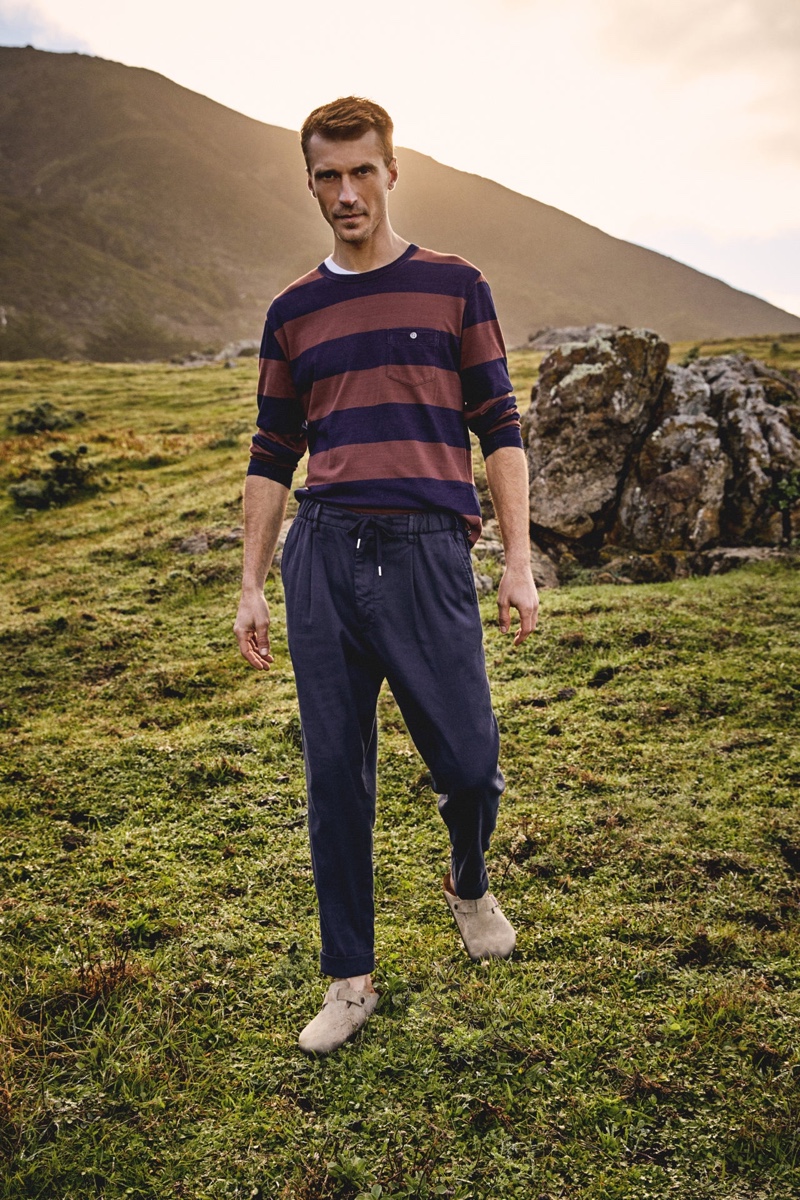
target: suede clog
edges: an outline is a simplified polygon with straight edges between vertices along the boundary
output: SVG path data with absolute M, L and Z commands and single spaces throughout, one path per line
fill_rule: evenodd
M 513 953 L 517 936 L 512 926 L 502 912 L 495 897 L 488 891 L 478 899 L 462 899 L 449 890 L 450 875 L 443 878 L 444 895 L 450 908 L 468 954 L 475 961 L 488 958 L 507 958 Z
M 326 1054 L 336 1049 L 362 1028 L 375 1009 L 379 997 L 377 992 L 356 991 L 343 980 L 334 980 L 326 992 L 321 1011 L 302 1029 L 298 1040 L 301 1049 L 309 1053 Z

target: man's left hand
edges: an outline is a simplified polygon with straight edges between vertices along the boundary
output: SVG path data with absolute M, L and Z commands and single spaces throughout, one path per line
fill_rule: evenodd
M 539 602 L 536 586 L 529 565 L 516 568 L 506 566 L 498 591 L 498 622 L 501 632 L 508 633 L 511 625 L 510 608 L 518 610 L 521 625 L 514 636 L 514 645 L 518 646 L 532 633 L 536 626 L 538 618 Z

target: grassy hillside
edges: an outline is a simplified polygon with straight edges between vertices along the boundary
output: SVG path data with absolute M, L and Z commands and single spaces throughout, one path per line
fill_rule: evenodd
M 3 442 L 2 485 L 85 444 L 103 487 L 68 506 L 24 514 L 0 500 L 2 639 L 0 826 L 0 1197 L 350 1200 L 380 1197 L 541 1200 L 782 1200 L 799 1194 L 800 822 L 798 815 L 798 572 L 782 565 L 660 586 L 564 589 L 544 594 L 540 631 L 518 652 L 494 628 L 492 599 L 483 602 L 486 645 L 509 785 L 490 858 L 493 883 L 520 935 L 513 961 L 480 966 L 466 960 L 438 887 L 447 862 L 445 831 L 391 696 L 382 694 L 379 815 L 376 837 L 380 1008 L 360 1038 L 326 1061 L 306 1060 L 295 1037 L 322 997 L 297 715 L 277 576 L 266 585 L 274 620 L 275 670 L 258 676 L 240 661 L 230 633 L 237 597 L 241 479 L 252 412 L 253 368 L 58 365 L 43 362 L 0 367 L 0 418 L 47 401 L 85 419 L 52 433 L 9 434 Z M 205 532 L 209 550 L 181 553 L 187 538 Z M 518 385 L 531 360 L 513 363 Z
M 252 120 L 149 71 L 78 54 L 56 54 L 0 47 L 0 302 L 13 317 L 36 315 L 52 338 L 30 352 L 56 356 L 52 340 L 58 334 L 78 350 L 120 316 L 147 317 L 163 332 L 203 343 L 258 336 L 261 317 L 273 295 L 319 262 L 329 250 L 329 233 L 307 191 L 296 133 Z M 800 331 L 800 319 L 659 254 L 611 237 L 573 217 L 480 177 L 448 168 L 421 154 L 398 150 L 401 177 L 391 203 L 395 227 L 411 241 L 461 255 L 479 264 L 491 282 L 508 343 L 525 344 L 529 334 L 544 326 L 610 321 L 651 327 L 670 339 Z
M 683 362 L 688 354 L 690 357 L 732 354 L 743 354 L 749 357 L 763 361 L 769 366 L 782 371 L 800 371 L 800 334 L 789 334 L 774 337 L 766 336 L 759 337 L 715 339 L 704 341 L 674 343 L 670 349 L 670 362 Z

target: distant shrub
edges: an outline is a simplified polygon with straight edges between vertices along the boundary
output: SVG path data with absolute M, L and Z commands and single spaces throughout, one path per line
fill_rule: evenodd
M 142 312 L 134 310 L 111 317 L 102 329 L 86 338 L 85 353 L 89 359 L 104 362 L 157 361 L 167 360 L 174 356 L 185 354 L 190 347 L 188 341 L 179 338 Z
M 14 410 L 7 419 L 8 430 L 13 433 L 24 434 L 31 434 L 48 431 L 59 430 L 71 427 L 85 419 L 86 414 L 80 410 L 58 410 L 51 402 L 45 401 L 31 408 Z
M 59 330 L 36 313 L 9 314 L 5 319 L 5 324 L 0 325 L 0 361 L 17 361 L 40 358 L 53 359 L 63 359 L 69 352 L 68 343 Z
M 689 365 L 699 357 L 700 349 L 699 345 L 695 343 L 687 352 L 681 361 L 680 365 L 685 367 Z
M 63 505 L 79 497 L 95 493 L 100 486 L 96 479 L 96 466 L 88 461 L 88 448 L 82 445 L 73 450 L 52 450 L 49 456 L 53 463 L 52 467 L 32 471 L 20 481 L 9 486 L 8 491 L 17 506 L 24 509 L 40 509 Z

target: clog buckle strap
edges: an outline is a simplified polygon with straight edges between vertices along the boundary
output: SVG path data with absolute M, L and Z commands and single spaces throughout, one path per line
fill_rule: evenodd
M 498 905 L 495 897 L 488 892 L 478 899 L 466 899 L 458 898 L 454 899 L 450 902 L 453 910 L 465 914 L 476 914 L 480 912 L 494 912 Z
M 367 995 L 363 992 L 357 992 L 349 985 L 343 982 L 334 982 L 329 988 L 323 1002 L 323 1007 L 332 1002 L 345 1002 L 363 1007 L 366 1003 Z

